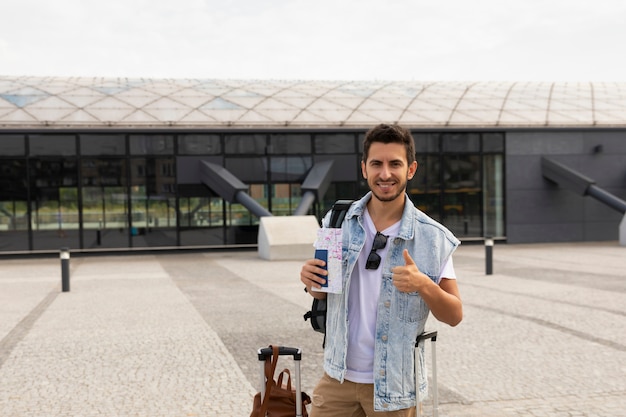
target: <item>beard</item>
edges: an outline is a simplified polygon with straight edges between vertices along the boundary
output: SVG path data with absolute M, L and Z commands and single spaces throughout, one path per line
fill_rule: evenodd
M 392 194 L 383 194 L 379 193 L 377 188 L 374 183 L 374 186 L 370 185 L 370 189 L 374 197 L 378 200 L 382 202 L 389 202 L 393 201 L 399 197 L 404 195 L 407 185 L 407 180 L 402 183 L 398 183 L 398 187 L 396 193 Z

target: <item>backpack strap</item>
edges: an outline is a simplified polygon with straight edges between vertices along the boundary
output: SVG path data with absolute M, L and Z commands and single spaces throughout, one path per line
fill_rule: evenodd
M 334 228 L 340 228 L 347 212 L 350 207 L 355 200 L 337 200 L 331 208 L 331 214 L 330 223 L 329 227 Z
M 324 340 L 322 345 L 324 348 L 326 337 L 325 330 L 327 308 L 326 307 L 326 299 L 319 299 L 313 298 L 312 307 L 304 316 L 304 320 L 311 320 L 311 325 L 315 331 L 324 334 Z M 354 200 L 337 200 L 331 208 L 331 214 L 329 227 L 334 228 L 340 228 L 348 210 L 351 206 Z

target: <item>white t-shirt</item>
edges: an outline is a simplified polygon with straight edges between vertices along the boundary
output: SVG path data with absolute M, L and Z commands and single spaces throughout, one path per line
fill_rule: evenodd
M 364 221 L 366 236 L 364 248 L 361 252 L 351 278 L 348 299 L 348 315 L 349 329 L 347 353 L 347 369 L 345 378 L 350 381 L 360 383 L 373 383 L 373 369 L 377 308 L 382 277 L 381 269 L 392 240 L 397 236 L 400 226 L 400 221 L 380 232 L 388 237 L 386 246 L 376 252 L 382 259 L 380 267 L 373 270 L 364 269 L 377 231 L 366 209 L 364 215 Z M 442 270 L 439 280 L 443 277 L 456 279 L 451 257 Z

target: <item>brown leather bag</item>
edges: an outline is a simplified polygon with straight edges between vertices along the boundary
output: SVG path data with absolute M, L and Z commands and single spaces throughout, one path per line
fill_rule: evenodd
M 279 374 L 277 383 L 274 379 L 274 376 L 279 354 L 279 348 L 276 346 L 270 346 L 273 352 L 272 357 L 265 358 L 265 374 L 266 382 L 264 399 L 261 402 L 261 392 L 257 393 L 254 398 L 253 409 L 250 417 L 293 417 L 299 415 L 296 410 L 296 391 L 292 389 L 291 382 L 291 377 L 289 369 L 285 369 Z M 302 417 L 308 417 L 306 406 L 311 402 L 310 398 L 306 393 L 302 392 Z M 282 380 L 284 375 L 286 375 L 286 381 Z

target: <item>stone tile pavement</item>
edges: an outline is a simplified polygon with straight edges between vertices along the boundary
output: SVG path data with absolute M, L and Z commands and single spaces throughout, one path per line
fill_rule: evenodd
M 259 388 L 259 366 L 255 350 L 273 343 L 303 348 L 302 385 L 309 394 L 322 372 L 322 338 L 301 319 L 311 304 L 298 279 L 301 261 L 264 261 L 253 251 L 232 252 L 161 253 L 121 256 L 72 256 L 70 263 L 70 292 L 61 292 L 61 271 L 59 259 L 0 259 L 0 416 L 249 416 L 253 395 Z M 480 245 L 462 245 L 454 257 L 464 304 L 464 321 L 454 329 L 430 319 L 428 327 L 438 330 L 437 353 L 440 407 L 439 416 L 623 416 L 626 402 L 626 249 L 615 242 L 563 244 L 495 245 L 493 275 L 485 275 L 484 248 Z M 283 366 L 293 367 L 291 358 L 281 358 Z M 430 415 L 430 405 L 425 403 L 424 412 Z

